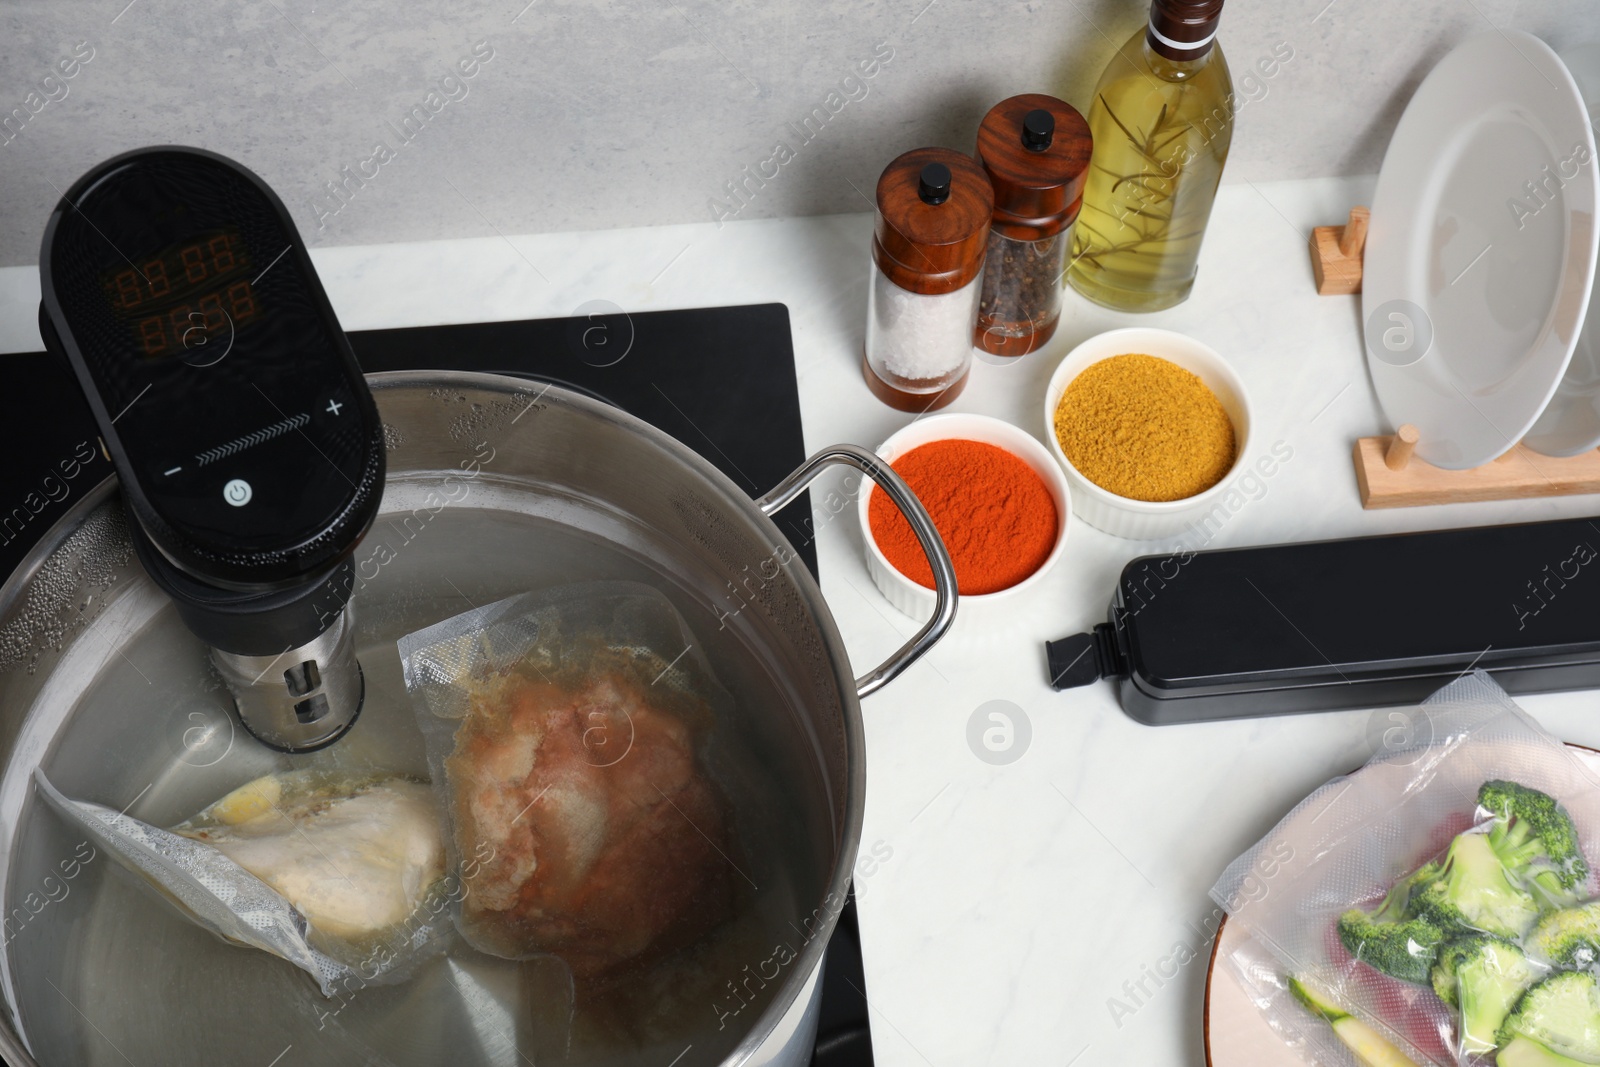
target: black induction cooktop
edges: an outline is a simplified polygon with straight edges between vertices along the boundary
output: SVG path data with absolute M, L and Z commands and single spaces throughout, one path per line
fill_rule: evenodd
M 363 371 L 450 369 L 504 373 L 552 382 L 612 403 L 659 428 L 700 453 L 752 497 L 762 495 L 803 462 L 805 454 L 787 308 L 779 303 L 731 307 L 635 313 L 603 308 L 578 317 L 353 332 L 348 335 Z M 816 574 L 815 548 L 808 528 L 809 498 L 801 498 L 775 520 Z
M 762 495 L 803 462 L 805 453 L 788 310 L 782 304 L 628 313 L 596 301 L 569 318 L 355 331 L 347 334 L 364 372 L 441 369 L 504 373 L 556 383 L 618 406 L 692 447 L 752 497 Z M 11 574 L 41 536 L 80 498 L 113 472 L 70 370 L 44 352 L 0 356 L 5 388 L 0 394 L 0 574 Z M 871 1067 L 873 1062 L 856 906 L 852 895 L 841 915 L 827 955 L 815 1067 Z M 775 518 L 812 572 L 818 571 L 808 497 L 802 496 Z

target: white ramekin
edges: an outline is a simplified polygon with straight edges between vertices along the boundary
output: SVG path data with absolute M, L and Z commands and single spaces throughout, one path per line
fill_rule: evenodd
M 1062 555 L 1072 515 L 1071 491 L 1059 465 L 1039 440 L 1013 424 L 991 417 L 962 413 L 948 413 L 920 418 L 889 437 L 876 451 L 879 456 L 890 463 L 917 447 L 939 440 L 968 440 L 998 446 L 1020 459 L 1041 477 L 1057 508 L 1058 530 L 1052 550 L 1035 572 L 1012 587 L 992 593 L 960 596 L 954 630 L 971 635 L 977 627 L 997 628 L 1017 598 L 1036 585 Z M 931 615 L 935 601 L 935 593 L 904 576 L 887 560 L 872 536 L 868 515 L 874 486 L 859 494 L 857 511 L 865 547 L 865 560 L 871 579 L 893 607 L 912 618 L 924 619 Z
M 1249 456 L 1253 418 L 1242 380 L 1218 353 L 1203 343 L 1179 333 L 1156 328 L 1134 327 L 1108 331 L 1086 340 L 1065 357 L 1052 376 L 1044 397 L 1044 432 L 1050 450 L 1067 476 L 1080 519 L 1112 535 L 1138 540 L 1152 540 L 1172 537 L 1216 507 Z M 1216 485 L 1194 496 L 1174 501 L 1151 502 L 1129 499 L 1099 487 L 1075 469 L 1066 456 L 1055 433 L 1053 414 L 1069 383 L 1094 362 L 1129 353 L 1145 354 L 1165 359 L 1197 375 L 1217 397 L 1234 426 L 1236 462 Z

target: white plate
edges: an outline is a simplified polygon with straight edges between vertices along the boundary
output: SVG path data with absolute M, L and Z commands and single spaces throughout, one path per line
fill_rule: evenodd
M 1248 935 L 1240 925 L 1223 922 L 1215 940 L 1207 974 L 1204 1013 L 1204 1041 L 1207 1067 L 1306 1067 L 1305 1062 L 1278 1037 L 1249 998 L 1231 966 L 1225 962 L 1229 955 L 1248 942 Z M 1600 751 L 1569 745 L 1595 772 L 1600 773 Z
M 1207 975 L 1204 1024 L 1206 1062 L 1209 1067 L 1306 1067 L 1305 1062 L 1271 1028 L 1252 1002 L 1226 959 L 1250 939 L 1241 926 L 1224 922 L 1216 937 Z
M 1487 463 L 1526 437 L 1529 447 L 1543 452 L 1570 444 L 1558 434 L 1529 434 L 1566 372 L 1589 301 L 1597 250 L 1595 207 L 1600 192 L 1594 138 L 1580 92 L 1564 64 L 1545 43 L 1521 31 L 1494 31 L 1468 40 L 1438 64 L 1413 96 L 1392 137 L 1378 181 L 1363 268 L 1362 310 L 1369 369 L 1381 405 L 1392 424 L 1413 423 L 1421 432 L 1416 454 L 1442 469 L 1466 469 Z M 1531 192 L 1535 182 L 1545 182 L 1542 200 Z
M 1538 451 L 1555 456 L 1574 455 L 1600 446 L 1600 320 L 1592 316 L 1586 318 L 1570 363 L 1556 392 L 1530 432 L 1539 442 Z M 1573 77 L 1585 103 L 1591 122 L 1600 121 L 1600 43 L 1591 43 L 1564 50 L 1559 55 Z M 1589 304 L 1592 314 L 1599 305 L 1593 291 L 1600 288 L 1600 270 L 1597 270 Z

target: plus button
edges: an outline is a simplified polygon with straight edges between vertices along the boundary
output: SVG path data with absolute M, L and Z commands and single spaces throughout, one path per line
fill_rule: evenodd
M 333 415 L 337 416 L 343 405 L 336 401 L 330 399 L 328 406 L 325 410 Z

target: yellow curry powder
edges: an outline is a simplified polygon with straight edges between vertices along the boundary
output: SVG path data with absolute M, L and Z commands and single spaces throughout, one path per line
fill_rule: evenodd
M 1230 470 L 1236 455 L 1235 429 L 1217 397 L 1196 375 L 1167 360 L 1144 354 L 1123 354 L 1091 364 L 1068 385 L 1054 413 L 1054 430 L 1071 465 L 1096 485 L 1120 496 L 1143 501 L 1173 501 L 1193 496 L 1217 484 Z

